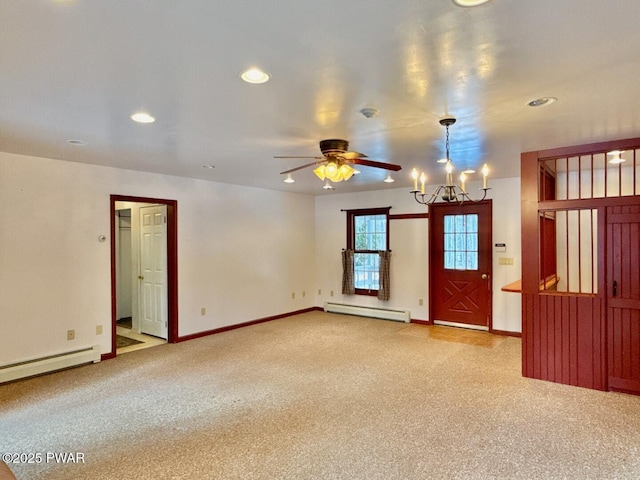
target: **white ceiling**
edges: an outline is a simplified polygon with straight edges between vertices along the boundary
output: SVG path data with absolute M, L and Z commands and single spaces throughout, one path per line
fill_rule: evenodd
M 335 192 L 411 187 L 410 169 L 427 170 L 432 184 L 442 180 L 442 167 L 434 162 L 444 154 L 444 130 L 437 121 L 447 113 L 459 118 L 451 130 L 451 155 L 457 170 L 490 164 L 492 177 L 518 177 L 520 152 L 640 136 L 640 2 L 634 0 L 495 0 L 476 8 L 458 8 L 449 0 L 119 0 L 2 0 L 0 7 L 0 147 L 2 151 L 310 194 L 326 194 L 310 168 L 294 173 L 295 184 L 285 184 L 279 172 L 306 163 L 310 160 L 274 159 L 274 155 L 317 155 L 319 139 L 347 138 L 351 149 L 368 154 L 369 158 L 403 165 L 393 184 L 382 183 L 387 171 L 362 167 L 362 174 L 337 185 Z M 255 65 L 270 73 L 272 81 L 261 85 L 243 83 L 240 72 Z M 137 110 L 146 110 L 158 119 L 150 125 L 135 124 L 128 117 Z M 557 103 L 537 109 L 525 103 L 542 96 L 558 97 Z M 359 111 L 366 106 L 380 110 L 377 117 L 365 118 Z M 69 145 L 70 139 L 88 142 L 86 146 Z

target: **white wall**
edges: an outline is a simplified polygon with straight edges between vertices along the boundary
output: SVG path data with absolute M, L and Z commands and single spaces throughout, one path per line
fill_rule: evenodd
M 521 311 L 521 293 L 501 292 L 501 287 L 517 280 L 521 279 L 521 265 L 522 261 L 521 248 L 521 197 L 520 178 L 512 178 L 508 179 L 490 179 L 491 195 L 493 202 L 493 244 L 500 243 L 506 243 L 506 252 L 498 252 L 494 247 L 493 258 L 493 280 L 492 284 L 493 294 L 493 329 L 514 332 L 522 332 Z M 499 265 L 499 257 L 514 258 L 513 265 Z
M 396 189 L 349 194 L 333 194 L 316 198 L 316 247 L 317 281 L 321 294 L 316 296 L 316 305 L 323 306 L 325 301 L 368 306 L 378 306 L 395 309 L 410 310 L 412 319 L 426 320 L 428 316 L 428 219 L 407 219 L 390 221 L 391 277 L 390 301 L 380 301 L 375 297 L 357 295 L 353 296 L 343 296 L 341 292 L 342 271 L 341 252 L 346 246 L 346 213 L 340 209 L 374 208 L 391 206 L 390 214 L 419 213 L 426 213 L 427 208 L 416 203 L 408 192 L 410 188 Z M 423 298 L 423 306 L 419 306 L 419 298 Z
M 178 204 L 178 304 L 181 336 L 293 311 L 313 306 L 315 244 L 314 197 L 252 188 L 4 153 L 0 153 L 0 329 L 0 365 L 98 344 L 104 353 L 111 350 L 111 282 L 109 241 L 98 242 L 99 235 L 110 236 L 110 194 L 128 195 L 176 200 Z M 75 329 L 76 340 L 66 341 L 66 332 Z M 103 327 L 103 335 L 95 335 L 98 324 Z M 200 307 L 207 307 L 207 316 L 200 316 Z
M 368 296 L 342 296 L 341 291 L 341 250 L 346 247 L 346 215 L 341 209 L 373 208 L 392 206 L 390 214 L 425 213 L 428 208 L 418 204 L 410 193 L 412 185 L 407 181 L 406 187 L 378 191 L 324 196 L 316 198 L 316 245 L 317 281 L 321 294 L 316 296 L 316 304 L 322 306 L 326 301 L 406 310 L 410 310 L 412 319 L 429 320 L 428 291 L 428 219 L 412 219 L 394 220 L 390 221 L 391 275 L 391 298 L 387 303 Z M 500 287 L 521 278 L 520 178 L 489 180 L 491 189 L 488 198 L 493 198 L 493 243 L 506 243 L 507 252 L 493 252 L 493 328 L 498 330 L 521 332 L 521 294 L 502 292 Z M 512 257 L 515 265 L 498 265 L 499 257 Z M 469 183 L 468 191 L 475 191 L 479 184 Z M 423 306 L 419 306 L 419 299 L 424 299 Z M 426 189 L 431 192 L 433 186 Z M 333 289 L 334 296 L 329 295 Z
M 110 236 L 110 194 L 177 200 L 178 204 L 178 290 L 179 336 L 187 335 L 324 304 L 324 300 L 349 301 L 341 296 L 341 250 L 346 244 L 346 222 L 344 209 L 392 206 L 391 214 L 422 213 L 427 209 L 413 201 L 408 187 L 380 191 L 315 197 L 12 154 L 0 152 L 0 365 L 98 344 L 105 354 L 111 350 L 111 281 L 109 241 L 98 242 L 99 235 Z M 374 297 L 358 297 L 356 303 L 410 310 L 413 319 L 428 320 L 428 222 L 425 218 L 391 221 L 392 287 L 390 302 L 380 302 Z M 493 327 L 499 330 L 520 331 L 520 294 L 500 292 L 500 286 L 520 278 L 520 179 L 492 180 L 494 207 L 494 242 L 507 243 L 508 253 L 494 255 L 494 280 Z M 515 266 L 497 266 L 499 255 L 515 257 Z M 75 329 L 76 339 L 68 342 L 66 332 Z M 96 326 L 103 326 L 103 335 L 96 335 Z M 201 316 L 201 308 L 206 307 L 207 315 Z

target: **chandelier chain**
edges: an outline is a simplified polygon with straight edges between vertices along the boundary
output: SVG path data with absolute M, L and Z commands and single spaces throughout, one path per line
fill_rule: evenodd
M 448 162 L 450 159 L 450 153 L 449 134 L 449 127 L 447 124 L 446 129 L 446 158 Z

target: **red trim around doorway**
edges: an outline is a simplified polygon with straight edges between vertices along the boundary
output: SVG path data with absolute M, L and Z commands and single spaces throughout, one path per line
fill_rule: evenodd
M 168 289 L 168 343 L 174 343 L 178 341 L 178 283 L 177 250 L 177 201 L 164 199 L 118 195 L 110 195 L 110 204 L 111 268 L 111 306 L 112 328 L 112 339 L 111 352 L 101 355 L 102 359 L 114 358 L 116 354 L 116 323 L 117 319 L 116 296 L 116 268 L 115 261 L 116 255 L 115 236 L 116 232 L 115 225 L 115 204 L 119 201 L 126 202 L 149 203 L 167 205 L 167 267 Z

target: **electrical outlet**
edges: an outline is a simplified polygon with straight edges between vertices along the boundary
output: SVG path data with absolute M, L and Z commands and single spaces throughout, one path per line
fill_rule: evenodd
M 499 257 L 499 265 L 514 265 L 514 261 L 513 257 Z
M 302 291 L 302 296 L 304 299 L 306 295 L 306 291 Z
M 96 328 L 96 335 L 102 335 L 103 333 L 103 326 L 101 325 L 97 325 Z
M 75 330 L 68 330 L 67 333 L 67 340 L 74 340 L 75 338 Z
M 292 292 L 291 297 L 293 299 L 295 299 L 295 292 Z
M 423 306 L 423 300 L 424 299 L 420 298 L 418 304 L 419 302 L 419 306 Z
M 201 316 L 205 316 L 206 314 L 206 307 L 202 307 L 201 310 Z
M 333 297 L 334 296 L 334 292 L 332 289 L 330 292 L 330 296 Z

